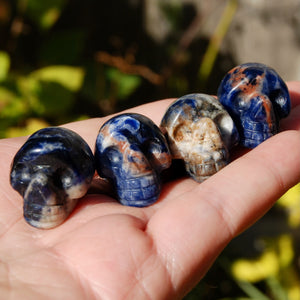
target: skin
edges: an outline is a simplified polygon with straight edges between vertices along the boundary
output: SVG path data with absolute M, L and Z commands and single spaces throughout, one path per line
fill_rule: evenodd
M 284 131 L 266 141 L 251 151 L 240 149 L 236 150 L 233 155 L 234 161 L 209 179 L 200 184 L 189 178 L 182 178 L 164 185 L 160 199 L 156 204 L 145 208 L 135 208 L 122 206 L 110 197 L 99 194 L 89 194 L 82 199 L 67 220 L 59 227 L 49 230 L 39 230 L 26 224 L 22 215 L 22 198 L 11 187 L 9 183 L 10 164 L 14 155 L 26 138 L 5 139 L 0 142 L 0 295 L 5 299 L 180 299 L 200 281 L 222 250 L 232 239 L 250 226 L 268 211 L 279 197 L 300 180 L 300 82 L 289 82 L 289 87 L 292 99 L 293 109 L 289 117 L 283 121 L 281 127 Z M 93 150 L 98 130 L 107 118 L 103 118 L 72 123 L 65 126 L 79 133 L 90 145 Z M 172 100 L 168 99 L 134 108 L 128 111 L 146 114 L 158 125 L 165 110 Z

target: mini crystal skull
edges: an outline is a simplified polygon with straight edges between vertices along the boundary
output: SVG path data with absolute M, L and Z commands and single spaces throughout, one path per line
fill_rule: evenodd
M 171 158 L 168 146 L 164 136 L 156 125 L 148 118 L 139 114 L 130 113 L 119 115 L 108 120 L 101 128 L 97 137 L 95 154 L 96 166 L 99 175 L 110 180 L 115 188 L 118 199 L 123 205 L 142 207 L 147 206 L 155 202 L 160 195 L 161 187 L 160 173 L 165 169 L 169 167 L 171 163 Z
M 31 135 L 15 156 L 12 165 L 10 179 L 12 187 L 19 192 L 24 199 L 23 211 L 25 220 L 31 225 L 38 228 L 47 229 L 57 226 L 63 222 L 73 209 L 76 204 L 78 199 L 85 195 L 91 183 L 95 170 L 93 153 L 87 144 L 79 135 L 72 131 L 64 128 L 57 127 L 50 127 L 42 129 Z
M 203 181 L 224 167 L 228 162 L 229 155 L 228 150 L 234 146 L 238 141 L 239 136 L 236 128 L 230 116 L 224 109 L 217 99 L 212 96 L 201 94 L 189 94 L 178 99 L 169 106 L 161 122 L 161 129 L 167 139 L 172 155 L 174 159 L 180 159 L 184 161 L 186 170 L 192 178 L 198 182 Z
M 240 143 L 244 146 L 250 148 L 254 148 L 262 142 L 277 133 L 279 129 L 279 120 L 287 116 L 290 111 L 290 98 L 287 86 L 275 70 L 259 63 L 247 63 L 234 68 L 226 74 L 219 87 L 218 92 L 219 100 L 229 113 L 233 119 L 238 129 L 240 136 Z

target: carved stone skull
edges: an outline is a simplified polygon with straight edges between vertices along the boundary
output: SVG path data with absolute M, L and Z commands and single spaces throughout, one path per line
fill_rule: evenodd
M 278 132 L 279 128 L 279 120 L 287 116 L 290 111 L 290 96 L 286 84 L 274 70 L 262 64 L 254 63 L 248 63 L 236 67 L 227 73 L 220 85 L 218 91 L 218 96 L 220 101 L 232 117 L 236 125 L 240 135 L 240 141 L 243 146 L 251 148 L 255 147 L 265 140 Z
M 32 226 L 45 229 L 52 228 L 61 224 L 71 212 L 75 206 L 79 198 L 83 197 L 87 191 L 91 183 L 95 170 L 93 153 L 85 141 L 79 135 L 72 131 L 65 128 L 55 127 L 51 127 L 42 129 L 31 135 L 26 142 L 17 153 L 13 161 L 10 177 L 10 181 L 12 186 L 24 199 L 23 211 L 25 220 Z
M 203 94 L 190 94 L 177 99 L 167 110 L 161 122 L 161 130 L 165 135 L 169 144 L 173 159 L 180 159 L 184 161 L 186 170 L 192 178 L 198 182 L 203 181 L 224 167 L 228 162 L 229 155 L 227 151 L 238 142 L 238 135 L 237 130 L 231 118 L 218 101 L 218 100 L 211 96 Z
M 158 199 L 161 189 L 160 173 L 165 169 L 169 167 L 171 163 L 171 157 L 167 143 L 164 136 L 156 125 L 149 119 L 141 114 L 121 114 L 107 121 L 101 128 L 97 137 L 95 154 L 96 166 L 99 175 L 110 180 L 115 188 L 119 201 L 124 205 L 141 207 L 149 205 L 153 203 Z

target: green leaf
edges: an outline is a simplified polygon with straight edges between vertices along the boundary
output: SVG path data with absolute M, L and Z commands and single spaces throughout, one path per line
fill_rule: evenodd
M 111 68 L 109 68 L 107 73 L 108 79 L 109 79 L 116 90 L 114 91 L 119 99 L 125 99 L 131 95 L 138 87 L 141 83 L 142 81 L 140 77 L 135 75 L 127 74 L 123 73 L 117 69 Z
M 4 51 L 0 51 L 0 81 L 4 81 L 2 80 L 6 79 L 10 66 L 10 59 L 9 55 L 5 52 Z
M 266 296 L 258 289 L 252 284 L 250 282 L 237 280 L 237 282 L 239 286 L 247 295 L 248 296 L 256 300 L 271 300 L 270 298 Z
M 278 279 L 274 277 L 271 277 L 267 279 L 266 282 L 269 287 L 271 291 L 273 296 L 274 296 L 274 300 L 288 300 L 288 296 L 286 291 L 282 285 L 278 280 Z
M 66 0 L 27 0 L 27 4 L 26 11 L 27 15 L 35 22 L 36 22 L 40 29 L 48 29 L 54 25 L 61 14 L 62 10 L 66 4 Z
M 62 114 L 71 108 L 74 99 L 74 95 L 72 92 L 61 85 L 55 82 L 39 81 L 39 88 L 36 92 L 36 96 L 39 100 L 40 105 L 43 107 L 43 111 L 45 116 L 50 116 L 54 117 L 58 115 L 58 114 Z
M 26 102 L 31 112 L 33 112 L 36 114 L 40 115 L 44 113 L 45 109 L 38 98 L 37 99 L 37 94 L 40 88 L 40 86 L 39 81 L 29 76 L 25 77 L 19 77 L 16 81 L 18 88 L 24 103 Z
M 8 138 L 22 136 L 29 135 L 40 129 L 50 126 L 48 123 L 41 119 L 31 118 L 26 120 L 22 127 L 16 127 L 14 126 L 7 129 L 6 132 L 5 137 Z
M 35 114 L 39 116 L 48 117 L 57 117 L 57 115 L 61 115 L 71 108 L 74 98 L 74 93 L 57 82 L 51 81 L 46 81 L 38 79 L 31 77 L 20 79 L 20 90 L 22 91 L 23 97 L 30 105 L 31 110 Z
M 0 87 L 0 115 L 1 119 L 7 118 L 16 119 L 20 118 L 24 115 L 25 115 L 28 110 L 28 107 L 24 100 L 16 95 L 16 94 L 9 90 L 3 87 Z
M 79 91 L 82 85 L 84 77 L 84 70 L 78 67 L 64 66 L 50 66 L 38 70 L 30 74 L 30 77 L 45 82 L 50 82 L 59 84 L 65 88 L 73 92 Z

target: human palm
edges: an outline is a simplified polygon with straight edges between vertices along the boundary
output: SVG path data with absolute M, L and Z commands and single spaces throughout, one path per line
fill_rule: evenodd
M 31 227 L 22 218 L 22 199 L 9 185 L 10 164 L 15 153 L 24 142 L 25 138 L 0 140 L 0 291 L 1 299 L 66 299 L 181 299 L 204 275 L 218 255 L 228 243 L 233 238 L 262 216 L 285 191 L 299 181 L 300 175 L 300 107 L 300 83 L 289 83 L 294 108 L 289 118 L 281 124 L 285 131 L 271 138 L 256 148 L 248 152 L 240 149 L 233 155 L 234 161 L 209 179 L 200 184 L 188 178 L 177 179 L 164 184 L 161 196 L 157 203 L 145 208 L 125 207 L 105 194 L 87 194 L 78 204 L 74 211 L 64 223 L 58 227 L 50 230 L 41 230 Z M 97 133 L 104 119 L 94 119 L 69 124 L 65 126 L 79 133 L 93 148 Z M 171 99 L 136 107 L 131 111 L 145 114 L 158 124 Z

